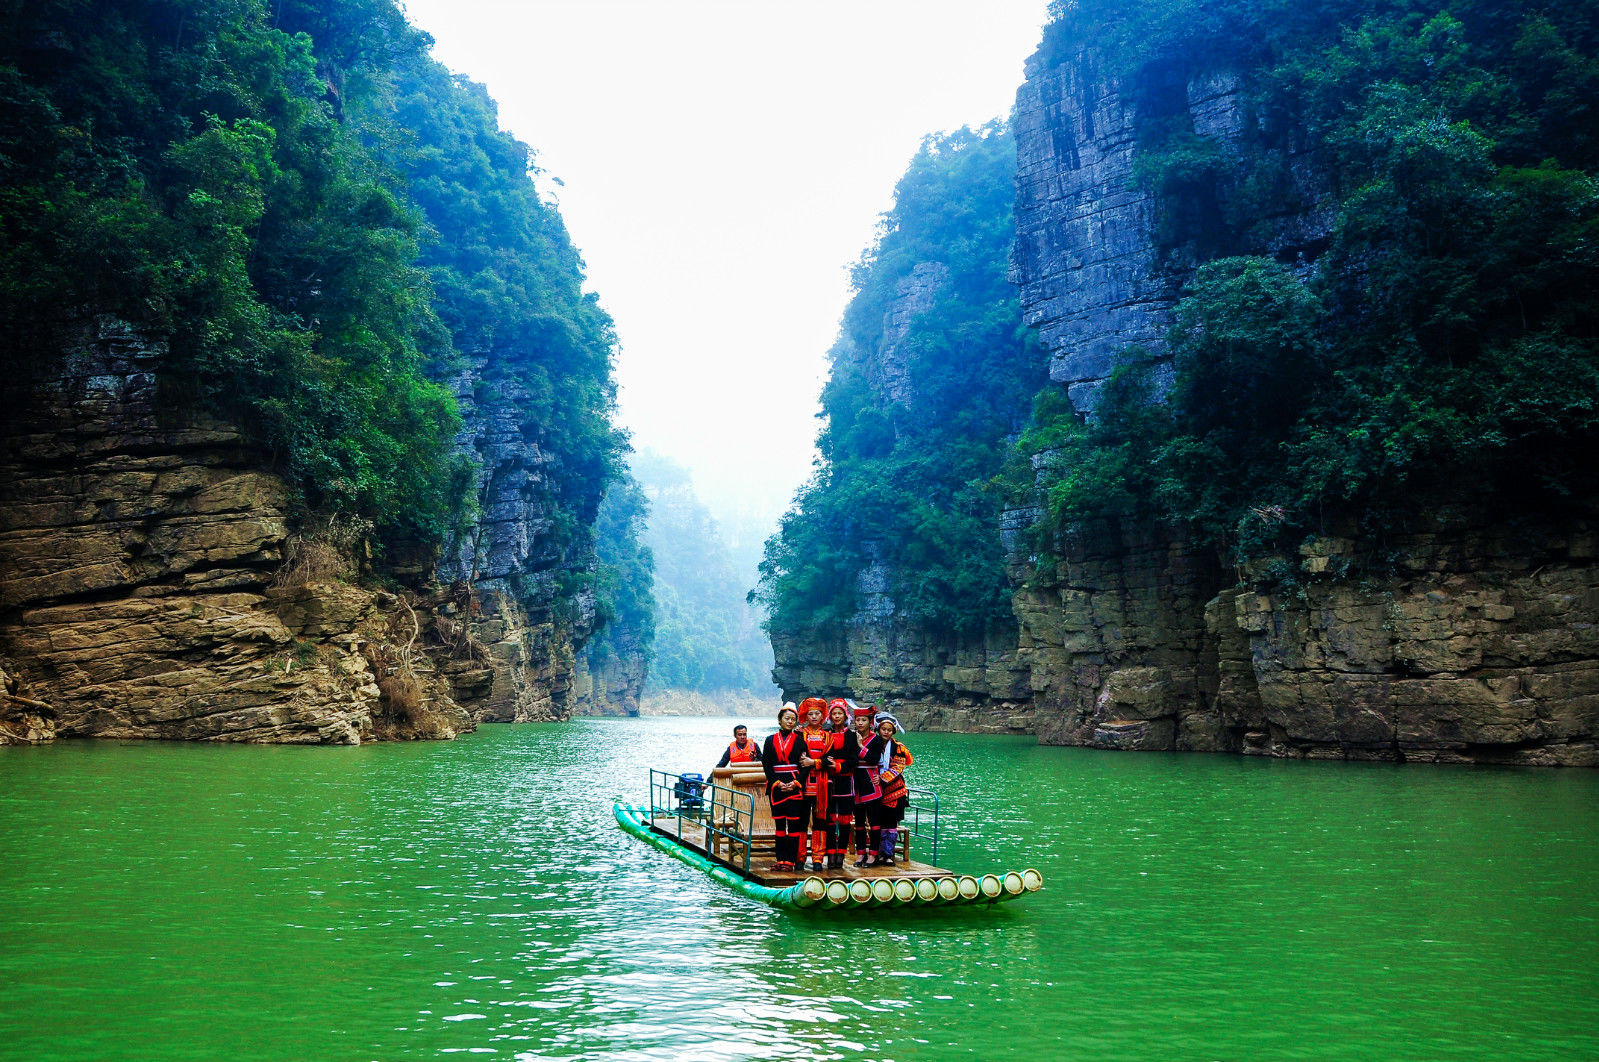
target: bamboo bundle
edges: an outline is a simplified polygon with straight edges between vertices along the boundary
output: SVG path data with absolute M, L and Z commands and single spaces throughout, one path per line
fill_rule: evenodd
M 827 885 L 822 879 L 815 877 L 808 877 L 793 888 L 795 906 L 806 907 L 811 907 L 823 901 L 827 894 Z

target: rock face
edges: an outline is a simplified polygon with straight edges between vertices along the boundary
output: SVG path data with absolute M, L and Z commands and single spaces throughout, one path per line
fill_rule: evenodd
M 595 563 L 592 548 L 574 550 L 558 529 L 557 506 L 562 490 L 554 460 L 542 444 L 538 426 L 529 422 L 525 411 L 538 406 L 518 381 L 495 372 L 490 356 L 481 353 L 466 359 L 466 367 L 451 381 L 465 425 L 458 444 L 473 454 L 481 467 L 478 491 L 483 514 L 467 533 L 448 542 L 437 568 L 438 580 L 469 589 L 473 604 L 465 618 L 472 635 L 489 647 L 495 685 L 476 714 L 484 722 L 550 721 L 569 717 L 580 648 L 594 628 L 595 614 L 593 592 L 564 593 L 561 586 L 573 576 L 590 571 Z M 595 495 L 576 500 L 591 526 L 599 498 Z
M 855 618 L 832 642 L 773 636 L 784 696 L 847 694 L 892 705 L 912 727 L 1032 730 L 1044 742 L 1123 750 L 1194 750 L 1288 757 L 1599 766 L 1599 509 L 1536 528 L 1512 528 L 1467 504 L 1431 508 L 1428 527 L 1386 545 L 1395 559 L 1384 577 L 1343 578 L 1358 545 L 1352 537 L 1325 537 L 1275 565 L 1295 572 L 1295 591 L 1261 592 L 1257 581 L 1163 527 L 1083 526 L 1056 545 L 1061 560 L 1040 573 L 1020 551 L 1018 531 L 1036 515 L 1020 509 L 1005 518 L 1018 628 L 1016 639 L 979 647 L 944 644 L 897 621 L 882 570 L 861 573 Z M 1225 76 L 1174 82 L 1134 96 L 1101 76 L 1085 50 L 1060 60 L 1031 62 L 1013 122 L 1018 146 L 1017 239 L 1012 265 L 1027 320 L 1039 329 L 1051 352 L 1051 376 L 1085 412 L 1122 347 L 1137 346 L 1159 364 L 1173 306 L 1193 264 L 1157 241 L 1154 200 L 1132 179 L 1135 107 L 1151 107 L 1226 145 L 1243 128 L 1235 82 Z M 1288 159 L 1302 209 L 1276 220 L 1272 252 L 1286 260 L 1313 255 L 1327 225 L 1313 169 L 1297 155 Z
M 1194 266 L 1192 249 L 1162 245 L 1156 236 L 1158 208 L 1154 194 L 1134 177 L 1136 122 L 1155 118 L 1216 142 L 1223 152 L 1235 152 L 1246 123 L 1238 78 L 1222 73 L 1141 85 L 1136 93 L 1106 77 L 1091 49 L 1083 48 L 1062 59 L 1032 58 L 1018 96 L 1013 120 L 1018 152 L 1016 213 L 1017 235 L 1012 262 L 1027 323 L 1037 328 L 1050 351 L 1050 379 L 1065 387 L 1078 410 L 1091 410 L 1098 387 L 1128 347 L 1138 348 L 1157 366 L 1167 363 L 1164 337 L 1172 323 L 1171 311 Z M 1273 233 L 1261 251 L 1287 261 L 1306 261 L 1320 250 L 1332 225 L 1323 180 L 1305 149 L 1291 140 L 1277 148 L 1294 191 L 1281 214 L 1265 219 Z
M 635 717 L 641 714 L 640 702 L 647 675 L 647 658 L 635 638 L 623 636 L 606 645 L 597 653 L 592 646 L 577 656 L 577 667 L 573 682 L 572 715 L 579 716 Z
M 817 693 L 848 696 L 889 708 L 908 726 L 962 732 L 1029 733 L 1033 728 L 1031 670 L 1018 652 L 1014 638 L 1004 635 L 954 644 L 932 636 L 899 616 L 888 589 L 888 570 L 877 561 L 858 575 L 856 612 L 842 633 L 829 637 L 810 632 L 773 631 L 774 677 L 788 701 Z
M 1100 78 L 1092 53 L 1082 52 L 1063 63 L 1047 64 L 1032 59 L 1012 119 L 1018 150 L 1017 191 L 1017 238 L 1013 256 L 1014 277 L 1019 280 L 1025 321 L 1036 328 L 1050 350 L 1050 379 L 1066 387 L 1078 408 L 1089 408 L 1096 385 L 1110 375 L 1117 353 L 1126 346 L 1156 346 L 1170 324 L 1169 311 L 1175 300 L 1175 277 L 1163 268 L 1150 236 L 1154 226 L 1154 200 L 1132 180 L 1135 112 L 1117 85 Z
M 484 718 L 549 717 L 571 675 L 570 650 L 554 633 L 554 621 L 528 622 L 522 603 L 454 588 L 431 595 L 369 591 L 338 581 L 338 553 L 305 529 L 290 529 L 287 488 L 239 433 L 226 424 L 165 414 L 155 371 L 165 351 L 112 320 L 101 319 L 62 336 L 61 349 L 71 352 L 47 381 L 7 381 L 7 420 L 0 432 L 0 657 L 7 661 L 0 741 L 47 739 L 50 735 L 347 744 L 384 737 L 452 737 Z M 487 647 L 472 637 L 469 625 L 498 635 Z

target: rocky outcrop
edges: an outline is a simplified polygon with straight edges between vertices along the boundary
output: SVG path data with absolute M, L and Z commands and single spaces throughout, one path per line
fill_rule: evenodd
M 636 717 L 641 714 L 640 702 L 648 671 L 647 657 L 638 643 L 636 632 L 624 630 L 616 633 L 597 649 L 592 645 L 579 655 L 573 685 L 572 714 L 578 716 Z
M 1599 523 L 1577 519 L 1553 528 L 1508 530 L 1502 526 L 1474 525 L 1469 513 L 1435 517 L 1435 528 L 1403 541 L 1395 572 L 1385 579 L 1315 579 L 1314 573 L 1350 559 L 1356 544 L 1350 539 L 1326 539 L 1305 546 L 1299 563 L 1310 580 L 1301 594 L 1236 594 L 1229 619 L 1250 638 L 1257 707 L 1241 702 L 1231 706 L 1240 721 L 1256 713 L 1257 729 L 1244 743 L 1253 750 L 1303 756 L 1532 764 L 1599 765 Z
M 1237 154 L 1239 138 L 1250 128 L 1237 76 L 1211 71 L 1186 77 L 1174 68 L 1136 87 L 1118 83 L 1107 76 L 1091 47 L 1081 47 L 1064 57 L 1033 56 L 1018 95 L 1012 122 L 1018 149 L 1016 233 L 1011 276 L 1020 286 L 1024 316 L 1050 349 L 1050 379 L 1066 388 L 1077 409 L 1091 411 L 1099 386 L 1131 348 L 1159 367 L 1166 368 L 1165 336 L 1172 323 L 1172 310 L 1194 267 L 1193 248 L 1160 240 L 1156 194 L 1134 176 L 1139 124 L 1156 122 L 1207 138 L 1224 152 Z M 1283 196 L 1281 212 L 1255 220 L 1272 234 L 1253 251 L 1304 264 L 1322 248 L 1332 222 L 1323 180 L 1306 148 L 1291 139 L 1275 147 L 1292 191 Z
M 461 619 L 475 638 L 488 646 L 495 686 L 476 714 L 481 722 L 550 721 L 569 717 L 581 646 L 594 629 L 595 611 L 592 590 L 564 591 L 595 566 L 591 540 L 562 529 L 559 513 L 564 489 L 554 457 L 543 444 L 540 426 L 530 421 L 528 412 L 540 405 L 520 380 L 497 370 L 492 356 L 482 353 L 465 358 L 465 367 L 450 381 L 465 423 L 458 444 L 478 462 L 481 515 L 467 531 L 449 540 L 436 568 L 438 580 L 466 590 L 474 604 Z M 595 495 L 576 499 L 590 525 L 598 504 L 597 483 Z
M 1019 653 L 1013 636 L 1001 632 L 988 639 L 955 640 L 933 636 L 899 616 L 889 591 L 889 571 L 879 560 L 857 575 L 856 613 L 840 632 L 773 630 L 774 677 L 788 701 L 814 694 L 850 697 L 889 708 L 909 727 L 966 732 L 1028 733 L 1033 729 L 1031 669 Z
M 9 670 L 11 666 L 4 658 L 0 658 L 0 745 L 42 744 L 53 740 L 56 732 L 56 714 L 49 705 L 30 695 L 31 691 Z
M 4 740 L 41 740 L 58 735 L 306 743 L 349 743 L 394 737 L 450 737 L 473 728 L 477 720 L 560 717 L 572 670 L 569 634 L 579 623 L 557 623 L 554 592 L 537 616 L 508 594 L 457 587 L 372 592 L 342 580 L 355 573 L 332 528 L 292 526 L 287 488 L 243 435 L 226 423 L 168 412 L 156 371 L 165 350 L 104 317 L 63 334 L 59 348 L 69 352 L 47 380 L 6 381 L 8 418 L 0 442 L 0 657 L 5 658 Z
M 1080 410 L 1090 408 L 1097 384 L 1109 376 L 1119 352 L 1129 346 L 1157 346 L 1168 327 L 1176 293 L 1175 276 L 1163 268 L 1150 236 L 1154 227 L 1154 197 L 1132 180 L 1135 107 L 1118 85 L 1103 78 L 1092 53 L 1083 50 L 1064 62 L 1030 61 L 1012 119 L 1017 145 L 1017 236 L 1013 256 L 1013 276 L 1020 284 L 1024 319 L 1037 329 L 1050 352 L 1050 379 L 1066 387 Z
M 1030 670 L 1036 710 L 1034 727 L 1042 742 L 1131 749 L 1216 748 L 1209 716 L 1215 685 L 1214 639 L 1207 637 L 1206 608 L 1223 579 L 1215 565 L 1196 558 L 1185 543 L 1143 530 L 1103 524 L 1079 529 L 1062 546 L 1062 560 L 1015 595 L 1014 604 L 1021 627 L 1019 658 Z M 1012 573 L 1021 576 L 1020 558 Z

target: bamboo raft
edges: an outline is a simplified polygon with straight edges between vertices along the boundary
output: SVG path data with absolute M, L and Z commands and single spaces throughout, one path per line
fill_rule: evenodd
M 740 811 L 719 802 L 711 817 L 686 817 L 659 800 L 649 807 L 618 802 L 613 808 L 618 825 L 626 832 L 750 898 L 778 907 L 830 909 L 900 906 L 993 905 L 1042 889 L 1042 875 L 1031 869 L 1000 874 L 965 875 L 912 859 L 909 833 L 902 833 L 902 846 L 894 865 L 857 868 L 850 866 L 818 873 L 773 870 L 774 830 L 764 792 L 764 775 L 748 768 L 720 768 L 712 774 L 719 791 L 749 794 Z

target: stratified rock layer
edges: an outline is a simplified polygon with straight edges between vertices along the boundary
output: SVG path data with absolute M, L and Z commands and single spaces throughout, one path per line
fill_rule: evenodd
M 439 581 L 470 589 L 471 605 L 463 618 L 474 637 L 489 646 L 494 688 L 474 714 L 483 722 L 552 721 L 570 716 L 580 648 L 596 624 L 593 590 L 568 593 L 561 588 L 595 566 L 593 548 L 574 549 L 572 537 L 559 528 L 558 505 L 564 489 L 557 462 L 542 440 L 542 428 L 528 418 L 541 404 L 515 376 L 498 371 L 490 354 L 467 355 L 464 368 L 451 382 L 465 424 L 457 445 L 473 455 L 480 469 L 477 493 L 483 513 L 466 532 L 449 540 L 435 572 Z M 574 500 L 591 525 L 599 499 L 597 482 L 591 495 Z
M 371 591 L 338 581 L 336 573 L 283 562 L 304 531 L 290 528 L 286 487 L 236 429 L 204 418 L 165 416 L 156 371 L 166 352 L 113 320 L 101 319 L 62 336 L 58 347 L 70 352 L 46 380 L 6 381 L 7 422 L 0 436 L 0 649 L 8 683 L 0 713 L 0 743 L 74 736 L 351 744 L 376 738 L 456 736 L 483 719 L 554 718 L 571 678 L 571 644 L 550 619 L 530 620 L 522 601 L 496 588 L 451 587 L 427 594 Z M 474 627 L 490 635 L 487 645 L 473 636 Z
M 1388 575 L 1343 579 L 1338 572 L 1361 569 L 1353 540 L 1326 539 L 1280 563 L 1299 568 L 1302 589 L 1273 595 L 1251 592 L 1252 580 L 1161 529 L 1081 528 L 1059 548 L 1064 560 L 1016 595 L 1021 654 L 1033 670 L 1042 740 L 1123 749 L 1206 749 L 1294 756 L 1593 764 L 1599 724 L 1599 616 L 1591 525 L 1580 517 L 1513 534 L 1463 506 L 1434 514 L 1427 531 L 1388 546 L 1398 560 Z M 1030 63 L 1014 117 L 1018 145 L 1017 242 L 1013 263 L 1026 315 L 1050 346 L 1052 376 L 1084 410 L 1125 347 L 1161 363 L 1173 305 L 1193 268 L 1180 251 L 1157 246 L 1153 198 L 1136 181 L 1132 168 L 1138 105 L 1231 151 L 1246 128 L 1236 78 L 1213 74 L 1128 90 L 1103 76 L 1090 48 Z M 1329 201 L 1309 156 L 1289 141 L 1278 148 L 1297 189 L 1292 212 L 1272 220 L 1268 251 L 1286 261 L 1312 261 L 1329 228 Z

